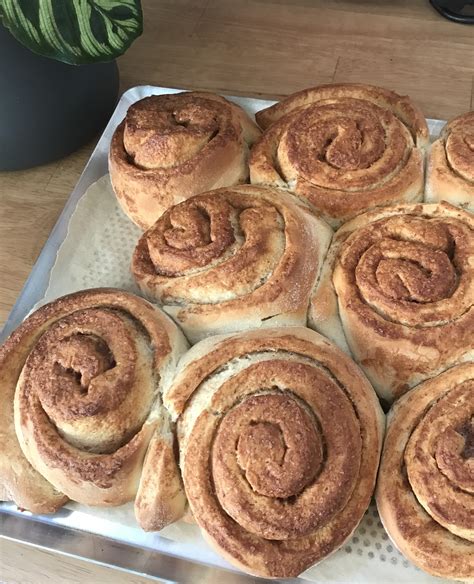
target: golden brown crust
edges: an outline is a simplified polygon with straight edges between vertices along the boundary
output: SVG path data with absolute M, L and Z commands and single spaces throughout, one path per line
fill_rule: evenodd
M 319 86 L 300 92 L 257 114 L 258 122 L 267 129 L 252 150 L 250 161 L 251 183 L 272 186 L 286 187 L 305 200 L 334 227 L 367 209 L 398 203 L 420 201 L 423 193 L 423 165 L 424 151 L 428 143 L 428 130 L 423 115 L 409 99 L 380 88 L 356 84 L 336 85 Z
M 149 445 L 145 459 L 139 488 L 135 502 L 135 515 L 140 527 L 146 531 L 158 531 L 180 518 L 185 514 L 187 502 L 176 458 L 174 433 L 171 428 L 168 415 L 163 412 L 157 429 Z
M 419 385 L 395 403 L 389 415 L 387 432 L 378 479 L 376 496 L 378 509 L 385 528 L 399 549 L 414 563 L 424 570 L 436 576 L 464 581 L 474 581 L 474 486 L 473 463 L 474 363 L 467 363 L 455 367 Z
M 248 147 L 260 136 L 260 131 L 240 107 L 215 94 L 204 92 L 185 92 L 177 94 L 153 96 L 142 99 L 130 107 L 124 120 L 117 128 L 112 138 L 109 155 L 109 169 L 113 188 L 123 209 L 136 224 L 145 229 L 151 226 L 167 208 L 195 194 L 216 188 L 244 182 L 248 177 Z
M 388 208 L 361 215 L 345 225 L 336 233 L 317 289 L 312 299 L 309 320 L 311 325 L 347 350 L 347 346 L 372 382 L 380 396 L 390 402 L 418 383 L 457 363 L 472 360 L 474 353 L 473 337 L 474 323 L 474 216 L 446 203 L 435 205 L 410 205 Z
M 331 236 L 331 229 L 291 195 L 280 190 L 249 186 L 239 186 L 214 191 L 193 197 L 171 208 L 139 240 L 132 260 L 132 271 L 141 289 L 151 298 L 158 301 L 178 323 L 192 342 L 213 334 L 280 324 L 305 325 L 310 293 L 318 277 Z
M 474 210 L 474 110 L 454 118 L 446 124 L 439 139 L 434 142 L 431 148 L 427 170 L 426 191 L 426 201 L 431 202 L 438 202 L 444 200 L 472 211 Z
M 60 298 L 36 311 L 15 330 L 0 349 L 1 393 L 4 405 L 0 419 L 1 433 L 0 479 L 9 497 L 21 507 L 37 512 L 52 512 L 69 498 L 89 505 L 118 505 L 134 498 L 138 488 L 144 457 L 150 441 L 160 428 L 158 412 L 164 416 L 159 390 L 164 378 L 169 376 L 176 360 L 186 346 L 184 339 L 173 323 L 149 303 L 124 291 L 106 288 L 86 290 Z
M 164 397 L 167 407 L 177 416 L 181 466 L 187 496 L 194 518 L 211 544 L 231 562 L 252 574 L 268 577 L 293 577 L 336 550 L 354 531 L 369 503 L 373 490 L 382 440 L 383 415 L 374 392 L 354 363 L 324 338 L 306 328 L 288 327 L 281 329 L 268 329 L 206 339 L 193 347 L 179 364 L 176 378 Z
M 360 96 L 374 104 L 394 111 L 410 130 L 418 146 L 425 149 L 429 142 L 429 133 L 424 115 L 408 96 L 402 96 L 392 91 L 376 86 L 365 84 L 343 83 L 341 84 L 328 84 L 306 89 L 291 95 L 270 107 L 260 111 L 256 115 L 257 122 L 263 130 L 294 109 L 305 106 L 316 101 L 335 98 L 341 99 Z

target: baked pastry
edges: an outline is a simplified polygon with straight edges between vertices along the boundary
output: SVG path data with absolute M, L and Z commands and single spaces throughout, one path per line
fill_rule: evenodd
M 259 136 L 261 132 L 255 124 L 240 107 L 215 94 L 204 92 L 185 92 L 176 94 L 152 96 L 145 98 L 130 106 L 125 118 L 115 131 L 111 143 L 109 157 L 109 170 L 113 188 L 124 211 L 135 223 L 144 229 L 149 228 L 167 208 L 191 196 L 211 189 L 245 182 L 248 178 L 248 148 Z
M 119 290 L 105 288 L 88 290 L 68 295 L 42 307 L 25 320 L 0 349 L 0 392 L 3 407 L 0 412 L 0 479 L 2 498 L 13 501 L 20 507 L 36 513 L 53 512 L 69 498 L 84 504 L 110 506 L 133 500 L 138 491 L 138 519 L 144 517 L 147 522 L 161 518 L 162 526 L 180 516 L 184 510 L 185 498 L 171 495 L 179 488 L 180 478 L 173 452 L 173 437 L 159 391 L 162 385 L 173 374 L 175 361 L 186 348 L 186 340 L 173 322 L 145 300 Z M 160 493 L 154 492 L 156 480 L 147 469 L 140 481 L 145 454 L 145 467 L 159 466 L 165 458 L 168 462 L 160 488 L 173 483 L 164 508 Z
M 336 227 L 356 215 L 372 208 L 406 202 L 421 201 L 424 187 L 423 159 L 429 140 L 428 128 L 422 113 L 409 98 L 381 88 L 359 84 L 324 85 L 296 93 L 257 114 L 257 120 L 265 132 L 253 148 L 250 160 L 250 176 L 252 184 L 257 184 L 287 188 L 308 202 L 323 218 Z
M 460 362 L 472 360 L 474 355 L 474 216 L 447 203 L 428 205 L 405 205 L 372 211 L 357 217 L 340 228 L 334 237 L 320 280 L 320 284 L 312 298 L 309 316 L 310 325 L 351 353 L 370 379 L 380 397 L 390 402 L 420 382 Z
M 413 563 L 433 575 L 465 582 L 474 582 L 474 476 L 473 472 L 474 402 L 474 363 L 467 363 L 455 367 L 419 385 L 396 402 L 389 414 L 387 431 L 378 478 L 376 497 L 379 513 L 385 528 L 395 544 Z
M 453 119 L 442 129 L 440 138 L 433 143 L 430 152 L 427 170 L 426 189 L 426 200 L 430 202 L 437 202 L 444 200 L 467 209 L 474 211 L 474 110 Z
M 336 347 L 315 332 L 302 327 L 256 330 L 206 339 L 193 347 L 180 361 L 174 383 L 164 394 L 164 403 L 177 421 L 180 462 L 186 494 L 194 518 L 213 547 L 233 564 L 254 575 L 283 578 L 295 576 L 338 549 L 354 531 L 368 506 L 373 492 L 381 447 L 384 419 L 375 393 L 356 365 Z
M 159 302 L 183 329 L 189 340 L 194 342 L 208 335 L 266 326 L 306 324 L 309 297 L 317 278 L 332 235 L 331 229 L 295 197 L 282 191 L 252 186 L 236 186 L 198 195 L 171 208 L 139 240 L 132 261 L 132 271 L 139 286 L 148 297 Z

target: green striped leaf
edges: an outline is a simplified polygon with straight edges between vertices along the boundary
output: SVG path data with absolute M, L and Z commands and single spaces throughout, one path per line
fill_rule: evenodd
M 17 40 L 38 54 L 72 64 L 81 64 L 112 60 L 124 53 L 135 39 L 141 34 L 143 29 L 141 4 L 139 0 L 0 0 L 0 15 L 4 24 Z

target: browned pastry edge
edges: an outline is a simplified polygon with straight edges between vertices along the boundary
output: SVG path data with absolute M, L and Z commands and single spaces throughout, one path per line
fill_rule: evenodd
M 443 129 L 439 138 L 432 144 L 429 154 L 427 169 L 425 197 L 427 202 L 438 202 L 443 200 L 474 212 L 474 110 L 456 117 L 449 121 Z
M 355 316 L 351 312 L 341 320 L 341 298 L 337 296 L 333 281 L 333 274 L 339 263 L 339 258 L 359 231 L 364 228 L 381 220 L 399 215 L 418 217 L 446 218 L 460 221 L 474 231 L 474 217 L 467 212 L 444 202 L 436 205 L 402 205 L 368 212 L 343 225 L 335 234 L 317 287 L 311 300 L 308 320 L 311 327 L 325 335 L 354 357 L 368 376 L 380 397 L 390 402 L 424 379 L 430 377 L 459 362 L 469 360 L 473 352 L 471 331 L 473 326 L 474 307 L 448 326 L 435 326 L 428 328 L 412 328 L 375 314 L 363 317 Z M 352 307 L 360 304 L 360 298 L 345 293 L 345 305 Z M 466 294 L 463 301 L 467 301 L 469 292 L 469 282 L 465 281 Z M 430 342 L 425 336 L 429 334 L 434 337 Z M 419 358 L 413 362 L 415 353 Z
M 281 329 L 269 329 L 209 338 L 195 345 L 180 361 L 174 383 L 164 395 L 165 403 L 175 417 L 179 417 L 181 461 L 188 498 L 195 519 L 202 529 L 204 537 L 227 559 L 248 573 L 266 577 L 288 577 L 295 576 L 336 550 L 353 532 L 367 508 L 373 490 L 384 422 L 378 401 L 370 386 L 352 361 L 325 339 L 306 328 L 289 327 Z M 351 499 L 343 512 L 345 518 L 337 522 L 336 534 L 324 528 L 316 535 L 272 543 L 268 540 L 255 538 L 248 533 L 241 542 L 242 530 L 226 515 L 221 519 L 212 511 L 202 514 L 203 502 L 213 495 L 213 490 L 202 490 L 198 483 L 192 484 L 209 454 L 199 450 L 198 439 L 189 438 L 192 428 L 200 426 L 208 418 L 219 413 L 219 388 L 213 384 L 213 372 L 226 371 L 233 359 L 261 352 L 279 352 L 293 354 L 298 358 L 308 357 L 322 363 L 322 370 L 329 370 L 350 395 L 350 399 L 361 421 L 363 448 L 358 484 L 353 492 L 358 494 Z M 212 385 L 209 404 L 199 394 L 198 386 L 209 381 Z M 201 493 L 198 499 L 193 498 L 197 491 Z M 207 409 L 195 417 L 202 407 Z
M 353 217 L 372 208 L 404 203 L 415 203 L 422 200 L 424 187 L 424 152 L 428 144 L 428 129 L 422 113 L 409 99 L 380 88 L 354 84 L 315 87 L 293 95 L 258 114 L 266 130 L 252 149 L 250 160 L 250 178 L 252 184 L 287 188 L 310 205 L 317 214 L 336 228 Z M 271 123 L 265 124 L 266 115 L 271 119 Z
M 474 544 L 455 535 L 434 521 L 421 505 L 412 490 L 407 477 L 404 458 L 408 442 L 423 417 L 438 400 L 469 380 L 472 385 L 474 378 L 474 363 L 466 363 L 447 370 L 439 375 L 418 385 L 396 402 L 389 413 L 387 421 L 387 429 L 377 482 L 376 497 L 378 510 L 383 524 L 394 543 L 408 559 L 425 571 L 436 576 L 467 582 L 474 582 Z
M 415 142 L 418 147 L 425 148 L 429 145 L 429 132 L 424 115 L 408 96 L 402 96 L 390 90 L 366 84 L 348 84 L 342 83 L 338 84 L 326 84 L 303 90 L 290 95 L 277 103 L 256 113 L 256 121 L 263 130 L 291 111 L 320 99 L 344 97 L 354 97 L 360 92 L 364 93 L 364 98 L 387 109 L 393 109 L 394 113 L 410 128 Z
M 182 162 L 178 160 L 175 166 L 168 164 L 173 147 L 177 147 L 177 155 L 184 147 L 182 142 L 160 145 L 158 138 L 142 140 L 144 149 L 149 141 L 149 148 L 166 157 L 167 162 L 163 168 L 146 168 L 135 164 L 124 146 L 124 133 L 126 129 L 127 115 L 116 129 L 112 137 L 109 153 L 109 169 L 112 185 L 122 209 L 140 228 L 147 229 L 169 207 L 195 194 L 216 188 L 245 182 L 248 177 L 248 149 L 260 134 L 260 130 L 240 107 L 220 96 L 206 92 L 185 92 L 167 95 L 151 96 L 133 104 L 130 109 L 135 108 L 152 100 L 175 103 L 177 107 L 185 103 L 191 106 L 196 102 L 201 108 L 206 104 L 209 108 L 208 113 L 212 113 L 213 102 L 220 109 L 226 108 L 228 117 L 223 128 L 217 128 L 201 151 Z M 179 129 L 185 133 L 187 122 L 183 122 L 183 126 Z M 215 123 L 214 116 L 210 115 L 209 122 Z M 162 133 L 161 138 L 165 139 L 168 134 Z
M 209 335 L 265 326 L 305 324 L 310 293 L 318 277 L 331 236 L 331 230 L 325 223 L 313 216 L 307 207 L 290 194 L 279 190 L 247 185 L 220 189 L 196 196 L 170 209 L 140 239 L 133 255 L 132 272 L 139 286 L 148 297 L 160 303 L 182 328 L 192 343 Z M 226 300 L 211 300 L 210 291 L 214 294 L 220 293 Z
M 58 299 L 42 307 L 33 313 L 15 330 L 0 348 L 0 369 L 1 373 L 0 390 L 5 406 L 0 413 L 0 486 L 6 499 L 14 501 L 19 507 L 37 513 L 47 513 L 54 512 L 66 502 L 67 498 L 59 492 L 31 466 L 25 457 L 19 444 L 14 424 L 13 405 L 16 385 L 27 357 L 45 330 L 54 323 L 66 316 L 83 309 L 99 306 L 131 312 L 137 320 L 143 323 L 152 322 L 154 327 L 160 327 L 161 334 L 148 332 L 154 337 L 153 346 L 153 357 L 156 367 L 164 372 L 184 349 L 185 342 L 180 332 L 168 318 L 157 312 L 156 308 L 144 300 L 126 292 L 110 288 L 101 288 L 81 291 Z M 116 494 L 117 500 L 123 498 L 119 487 Z M 157 422 L 153 422 L 147 433 L 152 432 Z M 176 515 L 171 508 L 168 517 Z M 168 445 L 169 450 L 174 451 L 172 446 Z M 155 510 L 151 506 L 150 513 Z
M 165 415 L 159 424 L 149 445 L 143 465 L 143 470 L 134 506 L 136 519 L 143 531 L 159 531 L 166 526 L 183 517 L 188 506 L 176 457 L 176 442 L 174 430 L 171 426 L 167 415 Z

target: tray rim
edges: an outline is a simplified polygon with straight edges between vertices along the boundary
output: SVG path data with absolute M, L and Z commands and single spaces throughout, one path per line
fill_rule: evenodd
M 194 584 L 198 582 L 205 584 L 225 584 L 274 583 L 275 581 L 253 576 L 221 567 L 213 566 L 163 552 L 136 545 L 82 530 L 55 524 L 46 524 L 33 517 L 21 517 L 0 508 L 0 538 L 64 556 L 89 562 L 96 565 L 113 568 L 125 573 L 137 575 L 148 578 L 152 581 L 165 584 Z M 298 579 L 278 579 L 278 583 L 295 583 L 302 580 Z
M 159 550 L 148 548 L 84 530 L 42 521 L 41 516 L 23 515 L 1 507 L 0 501 L 0 538 L 57 553 L 63 556 L 79 559 L 99 565 L 111 567 L 126 573 L 140 575 L 165 584 L 193 584 L 198 581 L 207 584 L 219 584 L 223 581 L 229 584 L 269 583 L 275 581 L 252 576 L 223 567 L 210 565 Z M 47 290 L 51 273 L 56 260 L 56 255 L 68 233 L 69 221 L 78 203 L 91 184 L 103 175 L 95 176 L 91 169 L 101 152 L 109 134 L 115 129 L 117 113 L 123 102 L 131 101 L 130 96 L 137 93 L 164 90 L 169 93 L 192 90 L 188 88 L 164 87 L 144 84 L 132 87 L 122 93 L 108 122 L 97 142 L 73 190 L 67 200 L 33 267 L 0 333 L 0 344 L 17 327 Z M 218 93 L 237 100 L 249 98 L 257 101 L 274 102 L 261 96 L 232 95 L 219 91 Z M 279 579 L 279 583 L 304 582 L 298 579 Z M 445 122 L 441 120 L 427 118 L 427 121 Z

